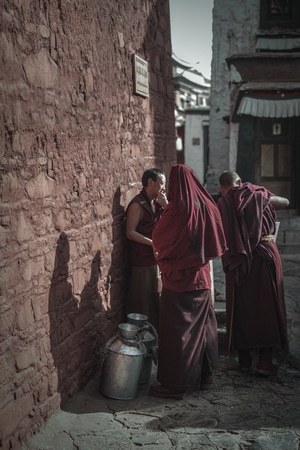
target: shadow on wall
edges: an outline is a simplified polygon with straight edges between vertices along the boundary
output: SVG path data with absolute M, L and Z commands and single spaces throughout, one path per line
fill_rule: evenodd
M 106 278 L 101 281 L 101 255 L 98 249 L 91 263 L 90 278 L 83 288 L 79 296 L 74 296 L 72 284 L 69 280 L 70 248 L 68 236 L 64 232 L 60 234 L 57 244 L 54 267 L 49 294 L 49 310 L 51 351 L 57 376 L 57 386 L 53 389 L 60 394 L 62 403 L 83 388 L 100 366 L 101 362 L 101 353 L 105 344 L 117 327 L 120 322 L 125 320 L 125 305 L 128 275 L 128 245 L 125 233 L 125 211 L 120 202 L 121 191 L 119 186 L 114 195 L 112 205 L 112 237 L 113 247 L 111 257 L 111 264 Z
M 101 303 L 98 287 L 98 282 L 100 274 L 100 251 L 97 252 L 92 262 L 90 279 L 83 288 L 79 299 L 73 295 L 72 284 L 68 281 L 69 271 L 68 267 L 70 256 L 70 248 L 68 238 L 65 233 L 61 233 L 57 243 L 54 268 L 49 294 L 50 343 L 54 363 L 57 374 L 57 390 L 60 394 L 62 403 L 86 384 L 95 368 L 97 351 L 97 342 L 96 338 L 97 328 L 94 321 L 96 311 Z
M 107 301 L 110 308 L 108 309 L 107 319 L 111 319 L 116 327 L 120 322 L 125 321 L 125 309 L 126 297 L 128 286 L 129 250 L 128 242 L 125 229 L 126 224 L 124 207 L 122 206 L 120 201 L 121 197 L 121 190 L 119 186 L 114 193 L 112 205 L 112 240 L 113 248 L 111 254 L 111 263 L 106 280 Z

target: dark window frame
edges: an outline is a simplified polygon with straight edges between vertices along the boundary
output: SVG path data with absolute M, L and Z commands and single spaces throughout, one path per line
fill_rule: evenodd
M 260 7 L 260 29 L 268 29 L 276 27 L 279 28 L 295 28 L 300 27 L 300 0 L 287 0 L 289 13 L 285 14 L 272 14 L 271 9 L 272 4 L 272 0 L 261 0 Z

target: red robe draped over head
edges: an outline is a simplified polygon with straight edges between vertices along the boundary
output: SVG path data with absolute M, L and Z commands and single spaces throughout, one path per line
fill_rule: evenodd
M 220 213 L 213 199 L 190 168 L 181 164 L 176 164 L 171 169 L 168 186 L 168 203 L 162 216 L 156 225 L 152 235 L 153 245 L 157 255 L 157 260 L 162 273 L 167 272 L 171 278 L 177 279 L 179 272 L 185 269 L 197 270 L 211 260 L 223 254 L 226 248 L 226 242 Z
M 183 165 L 176 165 L 171 168 L 168 187 L 168 198 L 169 202 L 154 229 L 152 236 L 154 249 L 157 253 L 157 261 L 162 273 L 163 287 L 160 302 L 160 312 L 157 378 L 163 385 L 173 389 L 199 389 L 202 373 L 210 373 L 218 364 L 218 352 L 217 323 L 211 297 L 210 260 L 223 254 L 226 249 L 226 245 L 220 213 L 214 201 L 191 169 Z
M 221 212 L 226 237 L 229 249 L 222 257 L 223 267 L 226 274 L 226 323 L 229 351 L 232 347 L 238 349 L 270 348 L 287 349 L 288 344 L 287 335 L 282 268 L 279 251 L 275 242 L 262 240 L 262 237 L 274 234 L 275 230 L 276 212 L 270 201 L 272 193 L 263 187 L 244 182 L 241 186 L 233 188 L 219 200 L 218 205 Z
M 228 242 L 229 250 L 222 256 L 224 272 L 230 272 L 234 278 L 235 283 L 239 285 L 245 282 L 249 274 L 252 263 L 254 250 L 260 251 L 266 253 L 265 257 L 267 258 L 267 249 L 263 242 L 260 242 L 261 237 L 275 233 L 275 227 L 276 213 L 269 199 L 273 194 L 262 186 L 257 186 L 250 183 L 243 183 L 242 187 L 235 187 L 227 194 L 220 199 L 218 203 L 218 207 L 222 215 L 225 234 Z M 272 255 L 268 258 L 272 259 Z

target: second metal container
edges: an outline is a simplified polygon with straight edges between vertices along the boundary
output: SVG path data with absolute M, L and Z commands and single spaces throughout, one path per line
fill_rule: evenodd
M 143 361 L 140 375 L 139 384 L 148 384 L 150 381 L 152 369 L 152 362 L 154 358 L 157 345 L 157 334 L 155 328 L 147 321 L 148 317 L 146 315 L 135 313 L 131 313 L 127 315 L 128 323 L 135 325 L 139 327 L 139 331 L 137 332 L 137 336 L 141 341 L 144 345 L 146 349 L 146 354 Z

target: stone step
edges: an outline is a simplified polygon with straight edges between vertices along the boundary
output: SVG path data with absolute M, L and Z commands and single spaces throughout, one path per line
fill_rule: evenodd
M 299 254 L 300 252 L 300 244 L 294 243 L 296 244 L 281 244 L 277 243 L 277 244 L 280 254 L 284 254 L 286 255 L 290 254 L 292 255 Z M 299 233 L 300 235 L 300 230 Z
M 227 352 L 226 345 L 226 312 L 225 303 L 223 302 L 216 302 L 215 305 L 215 311 L 218 327 L 218 344 L 219 354 L 224 356 Z
M 293 210 L 283 210 L 277 212 L 277 219 L 280 223 L 277 239 L 277 243 L 280 253 L 285 254 L 295 254 L 300 252 L 300 216 L 297 211 Z
M 226 308 L 215 308 L 215 313 L 217 320 L 218 326 L 221 327 L 225 326 L 226 324 Z
M 219 355 L 225 355 L 227 354 L 226 341 L 227 343 L 226 327 L 218 327 L 218 345 Z

